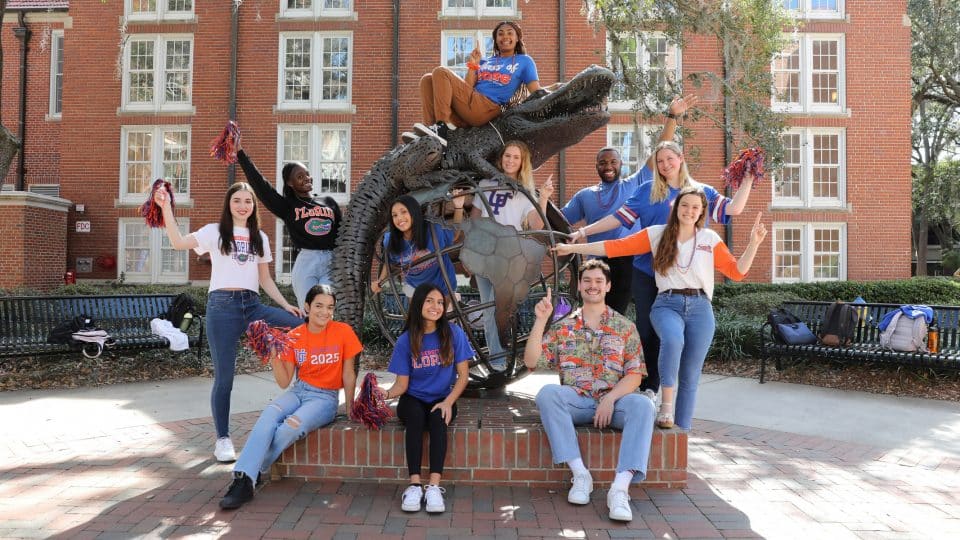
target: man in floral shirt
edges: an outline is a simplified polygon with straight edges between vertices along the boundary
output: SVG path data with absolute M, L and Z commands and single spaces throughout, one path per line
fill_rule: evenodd
M 575 425 L 591 423 L 598 428 L 613 427 L 623 430 L 616 476 L 607 495 L 609 518 L 620 521 L 632 521 L 629 492 L 629 483 L 645 478 L 653 430 L 655 410 L 653 402 L 643 394 L 635 393 L 646 373 L 640 340 L 634 324 L 604 303 L 604 297 L 611 287 L 609 267 L 602 260 L 588 260 L 581 268 L 578 289 L 583 301 L 583 306 L 545 333 L 553 308 L 550 291 L 535 307 L 536 319 L 527 341 L 524 356 L 525 365 L 532 371 L 541 360 L 559 370 L 562 384 L 544 385 L 535 399 L 549 440 L 554 463 L 567 463 L 573 474 L 572 487 L 567 496 L 571 504 L 588 505 L 593 488 L 592 476 L 581 459 Z

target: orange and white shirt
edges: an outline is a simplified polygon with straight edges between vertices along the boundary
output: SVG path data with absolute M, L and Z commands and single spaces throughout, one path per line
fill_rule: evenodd
M 363 348 L 358 338 L 350 325 L 336 321 L 330 321 L 319 334 L 310 333 L 307 324 L 301 325 L 288 332 L 294 343 L 282 358 L 283 361 L 295 364 L 298 378 L 311 386 L 322 389 L 337 390 L 343 388 L 343 361 L 359 354 Z
M 713 270 L 718 270 L 726 276 L 736 281 L 741 281 L 745 276 L 737 269 L 737 261 L 716 232 L 710 229 L 697 229 L 696 234 L 685 242 L 678 242 L 678 252 L 677 261 L 670 268 L 666 274 L 655 273 L 656 286 L 660 292 L 672 289 L 703 289 L 707 296 L 712 299 L 715 279 Z M 666 225 L 654 225 L 624 238 L 603 242 L 608 257 L 617 257 L 655 252 Z

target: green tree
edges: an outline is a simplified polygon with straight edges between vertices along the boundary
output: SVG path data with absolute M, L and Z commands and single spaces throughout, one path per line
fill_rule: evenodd
M 2 117 L 0 117 L 0 187 L 2 187 L 9 170 L 10 166 L 20 147 L 20 140 L 2 124 Z M 3 59 L 2 36 L 3 32 L 0 32 L 0 74 L 3 74 Z M 0 20 L 1 22 L 6 9 L 7 0 L 0 0 Z M 0 85 L 0 102 L 2 102 L 2 87 L 5 85 Z
M 716 105 L 703 105 L 697 112 L 725 132 L 725 155 L 728 163 L 739 148 L 760 145 L 768 154 L 768 168 L 774 167 L 782 161 L 782 135 L 785 128 L 784 116 L 770 110 L 769 103 L 773 83 L 770 68 L 772 57 L 782 51 L 786 43 L 784 32 L 794 23 L 780 6 L 770 0 L 736 0 L 714 1 L 692 0 L 584 0 L 589 20 L 599 29 L 604 29 L 611 44 L 610 65 L 623 79 L 626 98 L 634 100 L 635 110 L 640 117 L 660 116 L 670 96 L 681 92 L 679 86 L 700 88 L 706 83 L 723 99 Z M 689 72 L 679 81 L 666 81 L 640 62 L 631 62 L 628 57 L 637 32 L 649 30 L 662 31 L 670 42 L 681 47 L 693 34 L 715 37 L 721 48 L 722 70 Z
M 908 0 L 908 12 L 911 22 L 912 46 L 913 98 L 914 108 L 918 107 L 921 101 L 933 101 L 946 105 L 960 107 L 960 3 L 956 0 Z

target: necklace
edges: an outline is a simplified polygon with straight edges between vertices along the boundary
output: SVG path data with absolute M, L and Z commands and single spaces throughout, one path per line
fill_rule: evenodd
M 621 187 L 621 182 L 618 180 L 614 182 L 615 185 L 608 190 L 611 194 L 607 202 L 603 202 L 602 195 L 604 183 L 602 180 L 599 185 L 599 189 L 595 193 L 597 203 L 601 211 L 605 212 L 610 209 L 619 198 Z
M 681 274 L 687 274 L 689 271 L 692 265 L 697 246 L 697 238 L 698 232 L 695 228 L 695 233 L 693 237 L 693 243 L 691 251 L 690 256 L 686 265 L 682 265 L 679 260 L 677 261 L 676 265 L 678 270 Z M 679 259 L 679 252 L 678 254 L 678 259 Z

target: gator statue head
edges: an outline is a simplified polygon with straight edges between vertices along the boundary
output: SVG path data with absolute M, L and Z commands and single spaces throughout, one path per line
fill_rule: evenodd
M 493 163 L 504 142 L 515 139 L 523 141 L 530 147 L 533 167 L 537 167 L 561 150 L 578 142 L 590 133 L 606 125 L 611 117 L 604 104 L 615 79 L 613 72 L 600 66 L 590 66 L 553 92 L 538 91 L 522 103 L 509 109 L 488 124 L 476 128 L 455 130 L 448 135 L 448 145 L 442 164 L 443 169 L 469 169 L 486 178 L 496 178 L 502 175 Z

